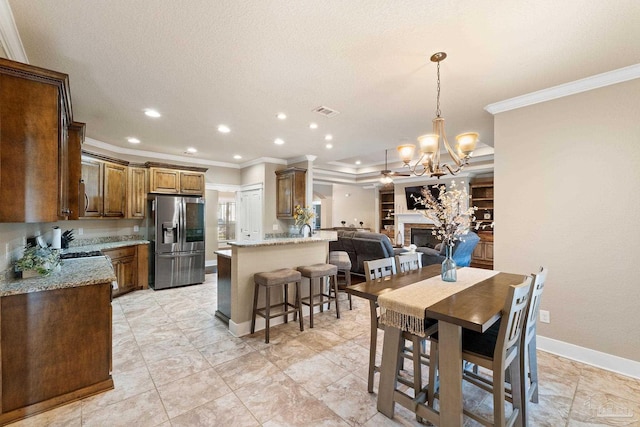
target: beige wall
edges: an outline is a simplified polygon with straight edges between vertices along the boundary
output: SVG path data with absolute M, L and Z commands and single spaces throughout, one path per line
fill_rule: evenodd
M 640 282 L 637 266 L 640 258 L 640 228 L 636 216 L 640 211 L 640 103 L 640 79 L 619 84 L 499 114 L 495 118 L 495 268 L 502 271 L 532 273 L 541 265 L 549 267 L 548 281 L 542 301 L 542 309 L 550 311 L 551 323 L 538 325 L 540 335 L 640 362 L 640 313 L 638 309 Z
M 359 227 L 358 221 L 364 221 L 364 228 L 371 228 L 372 231 L 376 229 L 377 206 L 376 201 L 377 189 L 365 189 L 360 186 L 351 185 L 333 184 L 332 218 L 333 224 L 322 225 L 326 228 L 341 226 L 341 221 L 345 220 L 347 226 L 354 225 Z
M 205 222 L 206 226 L 205 239 L 205 259 L 209 262 L 216 260 L 216 256 L 214 253 L 218 248 L 217 218 L 218 208 L 219 192 L 216 190 L 206 190 L 205 195 Z

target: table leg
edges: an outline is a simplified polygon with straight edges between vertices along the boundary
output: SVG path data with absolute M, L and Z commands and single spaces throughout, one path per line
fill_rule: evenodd
M 443 321 L 439 321 L 438 329 L 439 337 L 439 357 L 438 355 L 440 382 L 439 380 L 440 390 L 439 400 L 440 408 L 440 425 L 450 427 L 458 427 L 463 425 L 462 381 L 462 360 L 461 327 L 457 325 L 451 324 Z
M 394 414 L 394 394 L 396 386 L 401 346 L 403 345 L 402 334 L 401 329 L 390 327 L 385 327 L 382 361 L 380 371 L 380 381 L 378 391 L 377 410 L 389 418 L 393 418 Z

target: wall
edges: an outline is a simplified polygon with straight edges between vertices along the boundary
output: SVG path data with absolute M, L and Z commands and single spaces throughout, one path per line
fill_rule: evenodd
M 635 217 L 640 211 L 640 140 L 640 112 L 638 101 L 640 83 L 638 79 L 499 114 L 495 118 L 495 269 L 502 271 L 531 273 L 543 265 L 549 268 L 548 280 L 542 300 L 542 309 L 550 311 L 551 323 L 538 325 L 539 335 L 640 362 L 640 311 L 637 306 L 640 281 L 636 267 L 640 254 L 640 228 Z
M 214 252 L 219 248 L 218 239 L 217 220 L 219 193 L 217 190 L 206 190 L 205 195 L 205 204 L 206 208 L 205 213 L 205 225 L 206 229 L 205 236 L 205 258 L 207 265 L 214 264 L 217 259 L 217 257 Z
M 365 189 L 361 186 L 337 184 L 333 184 L 332 225 L 326 224 L 323 228 L 338 227 L 342 226 L 341 221 L 346 221 L 346 226 L 355 226 L 359 227 L 359 221 L 363 221 L 365 228 L 371 228 L 372 231 L 376 229 L 376 220 L 378 207 L 376 201 L 377 188 Z

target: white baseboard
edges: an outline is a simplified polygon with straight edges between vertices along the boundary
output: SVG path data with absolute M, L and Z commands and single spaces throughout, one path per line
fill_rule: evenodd
M 570 359 L 627 376 L 640 379 L 640 362 L 634 361 L 598 351 L 538 335 L 536 338 L 538 349 Z

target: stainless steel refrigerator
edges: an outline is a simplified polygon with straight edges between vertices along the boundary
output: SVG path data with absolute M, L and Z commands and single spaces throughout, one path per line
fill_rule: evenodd
M 149 195 L 148 235 L 152 252 L 150 257 L 151 269 L 150 285 L 156 290 L 193 284 L 202 283 L 205 277 L 205 201 L 202 197 L 159 195 Z

